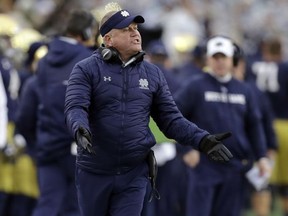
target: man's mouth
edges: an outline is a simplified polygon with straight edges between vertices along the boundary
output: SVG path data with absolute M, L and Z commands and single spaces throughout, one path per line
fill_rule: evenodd
M 140 44 L 141 42 L 139 38 L 136 39 L 135 38 L 133 42 L 136 44 Z

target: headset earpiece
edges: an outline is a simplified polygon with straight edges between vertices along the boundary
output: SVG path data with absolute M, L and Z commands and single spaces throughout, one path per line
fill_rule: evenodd
M 105 61 L 110 62 L 117 61 L 115 60 L 119 59 L 119 55 L 118 51 L 114 48 L 113 47 L 109 47 L 109 48 L 101 46 L 100 48 L 99 46 L 99 48 L 101 55 Z
M 90 26 L 86 28 L 82 31 L 82 37 L 84 41 L 89 40 L 91 37 L 92 39 L 93 34 L 92 36 L 93 33 L 92 32 L 91 26 Z
M 239 60 L 243 59 L 244 57 L 244 53 L 240 46 L 238 45 L 234 42 L 233 43 L 234 48 L 233 61 L 233 66 L 236 67 L 238 66 Z

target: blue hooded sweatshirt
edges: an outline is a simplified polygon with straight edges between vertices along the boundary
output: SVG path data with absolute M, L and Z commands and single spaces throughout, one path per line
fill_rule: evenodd
M 61 158 L 66 155 L 71 153 L 71 143 L 73 142 L 73 138 L 70 133 L 69 133 L 65 124 L 64 112 L 65 94 L 69 76 L 75 64 L 92 54 L 91 50 L 71 39 L 59 37 L 61 38 L 55 38 L 49 45 L 49 50 L 46 56 L 41 59 L 38 65 L 37 74 L 39 94 L 39 99 L 37 121 L 37 127 L 36 156 L 39 163 L 44 163 Z

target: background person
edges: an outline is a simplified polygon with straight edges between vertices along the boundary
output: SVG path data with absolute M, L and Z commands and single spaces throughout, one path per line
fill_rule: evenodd
M 22 97 L 22 109 L 18 116 L 18 129 L 22 132 L 24 137 L 31 137 L 30 133 L 22 127 L 32 128 L 36 126 L 36 145 L 35 143 L 37 169 L 40 193 L 36 208 L 34 209 L 33 216 L 44 215 L 50 216 L 63 214 L 68 215 L 79 215 L 75 185 L 75 153 L 72 151 L 73 147 L 73 139 L 70 135 L 65 125 L 64 108 L 65 96 L 67 81 L 74 65 L 81 60 L 91 55 L 92 51 L 85 46 L 91 45 L 86 41 L 94 41 L 97 29 L 94 29 L 96 23 L 94 18 L 91 13 L 83 10 L 73 10 L 69 16 L 63 35 L 53 38 L 48 45 L 48 52 L 38 63 L 35 77 L 32 77 L 27 84 L 30 90 L 26 91 L 28 99 Z
M 273 126 L 274 118 L 274 113 L 269 99 L 266 94 L 259 89 L 253 81 L 245 81 L 246 69 L 246 62 L 244 54 L 239 59 L 237 66 L 233 70 L 233 76 L 237 79 L 246 83 L 252 90 L 255 94 L 255 98 L 257 101 L 261 115 L 261 121 L 263 126 L 267 148 L 267 157 L 270 161 L 271 168 L 272 172 L 275 162 L 275 157 L 277 153 L 278 147 L 275 131 Z M 272 190 L 271 186 L 267 181 L 267 185 L 259 190 L 256 190 L 256 188 L 250 184 L 247 189 L 247 200 L 251 205 L 248 204 L 252 209 L 256 216 L 266 216 L 271 215 L 272 201 Z
M 288 128 L 288 113 L 287 109 L 288 93 L 287 85 L 288 81 L 288 65 L 286 60 L 283 60 L 283 45 L 280 38 L 277 36 L 270 36 L 263 39 L 260 45 L 260 52 L 258 58 L 248 62 L 247 73 L 245 79 L 250 82 L 254 82 L 258 88 L 264 92 L 268 97 L 271 104 L 273 112 L 275 116 L 274 125 L 276 136 L 278 143 L 278 150 L 275 156 L 275 163 L 271 179 L 271 185 L 275 188 L 276 194 L 280 195 L 281 204 L 282 210 L 284 215 L 288 215 L 288 173 L 286 168 L 288 147 L 288 137 L 286 132 Z
M 203 128 L 207 128 L 210 133 L 218 133 L 221 131 L 231 131 L 236 135 L 224 143 L 229 147 L 235 156 L 228 165 L 218 164 L 212 162 L 202 155 L 198 156 L 197 151 L 193 149 L 187 152 L 184 158 L 186 165 L 191 166 L 187 196 L 187 215 L 192 216 L 241 215 L 243 195 L 243 185 L 245 181 L 245 172 L 250 169 L 254 161 L 258 161 L 258 165 L 261 175 L 269 171 L 268 160 L 266 157 L 266 149 L 263 130 L 258 109 L 251 91 L 246 85 L 233 78 L 231 73 L 238 53 L 236 47 L 231 39 L 223 36 L 213 36 L 207 41 L 206 52 L 208 71 L 189 80 L 184 87 L 179 90 L 175 95 L 175 100 L 183 115 Z

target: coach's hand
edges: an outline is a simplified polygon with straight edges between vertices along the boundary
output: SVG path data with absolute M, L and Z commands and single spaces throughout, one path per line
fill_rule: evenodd
M 88 130 L 80 126 L 76 133 L 76 141 L 77 145 L 82 147 L 90 153 L 95 154 L 96 154 L 95 150 L 92 148 L 91 139 L 91 135 Z
M 199 150 L 207 154 L 210 159 L 214 161 L 223 162 L 228 162 L 233 156 L 229 150 L 225 147 L 221 141 L 231 136 L 231 134 L 230 132 L 226 132 L 226 133 L 217 134 L 211 135 L 211 134 L 206 136 L 202 139 L 200 143 Z

